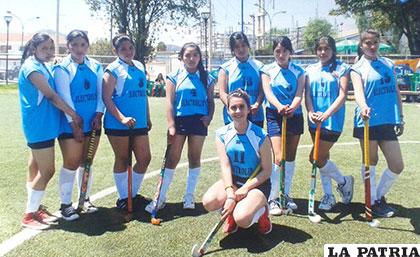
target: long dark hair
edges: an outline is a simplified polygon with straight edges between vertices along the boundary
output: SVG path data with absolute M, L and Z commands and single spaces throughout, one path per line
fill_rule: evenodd
M 379 41 L 380 39 L 380 33 L 377 31 L 373 29 L 367 29 L 367 30 L 361 33 L 360 38 L 360 42 L 359 40 L 357 55 L 358 53 L 358 57 L 359 61 L 360 59 L 364 53 L 363 54 L 362 48 L 362 44 L 364 40 L 369 36 L 367 35 L 374 35 Z
M 130 42 L 133 46 L 135 45 L 133 39 L 128 36 L 124 34 L 123 34 L 115 36 L 112 40 L 112 44 L 116 51 L 117 53 L 119 49 L 120 48 L 122 43 L 126 41 Z
M 67 44 L 68 44 L 72 41 L 79 37 L 80 37 L 85 40 L 88 44 L 89 45 L 90 45 L 89 40 L 87 35 L 84 31 L 75 29 L 77 30 L 73 30 L 66 36 Z
M 321 44 L 326 44 L 331 48 L 332 52 L 332 56 L 330 60 L 329 59 L 328 64 L 332 64 L 329 70 L 331 72 L 335 71 L 336 67 L 337 67 L 336 58 L 337 52 L 336 47 L 336 43 L 334 39 L 330 36 L 321 36 L 315 40 L 315 53 L 316 53 L 318 48 L 320 45 Z
M 228 108 L 230 106 L 230 102 L 231 98 L 235 97 L 243 99 L 246 103 L 247 107 L 250 108 L 250 100 L 249 96 L 246 92 L 246 91 L 240 88 L 237 89 L 229 93 L 227 97 L 227 104 Z
M 36 48 L 37 47 L 42 43 L 46 41 L 51 40 L 54 44 L 54 42 L 50 35 L 44 32 L 40 32 L 35 34 L 34 34 L 32 38 L 25 44 L 21 60 L 21 63 L 25 63 L 23 62 L 29 57 L 33 55 Z
M 245 43 L 248 47 L 249 49 L 250 47 L 250 45 L 247 36 L 242 32 L 235 32 L 231 34 L 229 38 L 229 43 L 230 49 L 233 54 L 235 47 L 237 41 L 241 41 Z
M 182 61 L 183 56 L 185 52 L 188 47 L 192 47 L 193 48 L 198 52 L 200 60 L 197 66 L 200 75 L 200 79 L 205 88 L 207 89 L 208 83 L 208 73 L 205 69 L 202 60 L 202 54 L 200 49 L 198 45 L 192 42 L 188 42 L 190 43 L 185 43 L 181 49 L 178 56 L 178 59 Z
M 278 37 L 273 40 L 273 44 L 272 48 L 273 52 L 274 50 L 279 44 L 283 47 L 290 51 L 291 54 L 293 54 L 293 49 L 291 41 L 287 36 L 281 36 L 279 37 Z

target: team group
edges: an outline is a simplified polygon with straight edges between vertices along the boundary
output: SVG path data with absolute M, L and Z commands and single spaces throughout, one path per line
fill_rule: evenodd
M 167 75 L 166 84 L 166 112 L 169 148 L 161 184 L 155 197 L 145 208 L 149 213 L 164 208 L 168 191 L 185 143 L 187 141 L 189 168 L 183 204 L 184 209 L 195 209 L 194 193 L 201 169 L 200 160 L 203 146 L 215 109 L 213 94 L 216 82 L 220 90 L 220 98 L 224 105 L 223 115 L 225 126 L 216 130 L 216 145 L 221 167 L 221 179 L 209 188 L 201 200 L 208 211 L 221 210 L 222 218 L 227 220 L 224 229 L 225 233 L 232 233 L 239 227 L 246 228 L 257 222 L 261 234 L 270 233 L 272 226 L 268 215 L 280 215 L 285 208 L 293 210 L 299 208 L 290 196 L 298 144 L 305 127 L 301 104 L 303 97 L 307 109 L 309 129 L 313 142 L 317 125 L 321 128 L 316 165 L 319 169 L 324 193 L 318 208 L 327 211 L 332 209 L 336 203 L 332 188 L 332 179 L 336 182 L 343 203 L 348 205 L 352 201 L 354 178 L 343 174 L 330 158 L 329 151 L 340 136 L 344 125 L 345 101 L 350 78 L 353 84 L 357 106 L 355 111 L 353 136 L 358 138 L 363 152 L 364 120 L 369 120 L 370 181 L 372 210 L 375 215 L 382 217 L 392 217 L 396 211 L 386 203 L 385 196 L 403 169 L 403 161 L 397 137 L 403 133 L 404 126 L 401 99 L 394 74 L 392 61 L 378 55 L 380 34 L 372 29 L 361 33 L 358 58 L 352 67 L 336 59 L 335 40 L 328 35 L 315 40 L 315 51 L 319 61 L 303 69 L 291 61 L 293 49 L 290 39 L 284 36 L 273 39 L 274 62 L 265 65 L 249 56 L 250 46 L 246 35 L 240 32 L 233 33 L 228 40 L 234 57 L 220 67 L 217 81 L 204 69 L 200 47 L 194 43 L 186 43 L 178 54 L 183 66 Z M 22 58 L 22 66 L 19 76 L 19 91 L 24 135 L 31 151 L 27 179 L 27 205 L 22 225 L 34 229 L 47 229 L 56 218 L 41 205 L 46 186 L 55 172 L 54 161 L 54 145 L 57 137 L 63 158 L 63 163 L 59 173 L 60 210 L 63 219 L 70 221 L 79 218 L 79 214 L 72 204 L 72 191 L 75 179 L 80 192 L 84 161 L 93 130 L 96 135 L 91 153 L 96 153 L 102 125 L 114 152 L 113 174 L 118 194 L 116 207 L 126 211 L 129 190 L 135 202 L 140 200 L 138 193 L 151 159 L 148 133 L 152 127 L 147 93 L 147 81 L 144 65 L 135 60 L 135 44 L 126 34 L 115 37 L 112 42 L 118 58 L 103 70 L 99 62 L 86 56 L 89 48 L 89 40 L 85 32 L 73 29 L 67 36 L 68 55 L 53 67 L 49 63 L 54 56 L 54 42 L 47 33 L 36 33 L 26 45 Z M 388 166 L 376 184 L 375 168 L 378 161 L 378 149 L 382 150 Z M 92 185 L 91 170 L 83 211 L 91 214 L 98 210 L 89 199 L 90 189 Z M 130 191 L 128 184 L 127 160 L 131 154 L 131 148 L 135 155 Z M 278 199 L 280 185 L 284 191 L 284 202 Z M 282 164 L 285 171 L 284 184 L 280 179 Z M 283 117 L 287 117 L 287 125 L 282 127 Z M 284 132 L 286 144 L 281 143 Z M 263 128 L 265 119 L 267 133 Z

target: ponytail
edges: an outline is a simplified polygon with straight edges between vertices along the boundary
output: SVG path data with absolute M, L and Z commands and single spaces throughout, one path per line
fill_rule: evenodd
M 202 54 L 200 49 L 198 45 L 194 43 L 190 42 L 189 43 L 185 43 L 181 49 L 178 55 L 178 59 L 181 61 L 185 51 L 188 47 L 196 48 L 194 49 L 198 52 L 200 60 L 197 66 L 199 72 L 200 78 L 200 79 L 206 90 L 207 90 L 208 82 L 208 73 L 205 69 L 202 60 Z

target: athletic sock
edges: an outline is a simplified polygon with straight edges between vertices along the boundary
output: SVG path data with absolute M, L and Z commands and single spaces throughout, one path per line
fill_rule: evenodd
M 292 181 L 295 169 L 295 161 L 290 161 L 292 162 L 286 161 L 285 164 L 285 195 L 289 195 L 289 194 L 291 190 L 292 185 Z
M 326 174 L 322 169 L 318 169 L 320 170 L 320 176 L 322 187 L 325 195 L 326 194 L 331 195 L 333 194 L 332 189 L 332 182 L 331 177 Z
M 386 168 L 383 173 L 381 177 L 379 184 L 378 182 L 377 193 L 377 199 L 380 199 L 387 194 L 391 187 L 398 177 L 399 174 L 397 174 L 393 172 L 388 168 Z
M 266 206 L 262 207 L 258 210 L 257 211 L 254 215 L 251 223 L 249 226 L 249 227 L 254 224 L 257 223 L 258 223 L 259 218 L 264 214 L 265 210 L 266 207 L 264 207 Z
M 280 177 L 280 175 L 279 166 L 273 163 L 272 166 L 272 172 L 270 177 L 271 185 L 271 189 L 270 193 L 269 200 L 273 200 L 277 198 L 279 195 Z
M 201 167 L 196 167 L 198 168 L 191 168 L 188 170 L 188 174 L 186 186 L 186 194 L 194 194 L 195 190 L 198 180 L 201 169 Z
M 62 167 L 61 166 L 59 177 L 59 183 L 60 199 L 62 204 L 67 204 L 65 205 L 71 204 L 72 200 L 72 193 L 76 172 L 78 170 L 72 170 Z
M 90 169 L 88 181 L 86 194 L 85 199 L 88 199 L 90 195 L 91 190 L 93 181 L 93 168 L 91 165 Z M 79 167 L 77 171 L 77 178 L 78 190 L 78 194 L 80 197 L 80 192 L 82 180 L 84 169 L 84 167 Z
M 124 172 L 114 172 L 114 178 L 118 194 L 119 194 L 119 200 L 128 198 L 128 172 L 126 171 L 122 171 Z
M 44 195 L 45 191 L 43 189 L 42 191 L 29 188 L 28 191 L 28 196 L 27 205 L 25 213 L 32 213 L 38 211 L 41 201 Z
M 345 183 L 345 181 L 344 177 L 334 162 L 328 160 L 324 167 L 320 168 L 320 173 L 322 168 L 323 172 L 323 173 L 329 176 L 337 182 L 337 184 L 341 184 L 341 185 Z
M 376 166 L 371 165 L 370 167 L 369 165 L 370 176 L 370 180 L 371 198 L 371 205 L 373 205 L 377 199 L 376 181 L 375 180 Z M 364 181 L 365 167 L 363 163 L 361 170 L 362 179 L 363 183 L 364 183 Z
M 172 169 L 166 168 L 165 167 L 163 180 L 161 188 L 160 195 L 159 199 L 162 199 L 158 202 L 165 201 L 166 199 L 166 195 L 168 191 L 174 175 L 175 169 Z
M 138 173 L 137 171 L 134 171 L 132 174 L 132 197 L 136 197 L 137 194 L 140 188 L 143 181 L 144 175 L 146 174 L 142 173 Z

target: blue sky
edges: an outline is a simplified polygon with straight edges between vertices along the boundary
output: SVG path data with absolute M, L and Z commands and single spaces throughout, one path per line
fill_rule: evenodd
M 343 30 L 351 29 L 355 27 L 353 19 L 342 17 L 328 16 L 328 12 L 335 6 L 334 0 L 265 0 L 265 9 L 272 15 L 279 11 L 286 11 L 286 13 L 275 15 L 272 22 L 274 27 L 283 28 L 287 28 L 291 26 L 292 20 L 297 21 L 299 26 L 303 26 L 312 18 L 316 18 L 316 10 L 318 10 L 318 17 L 328 19 L 333 25 L 335 21 L 339 24 L 343 22 Z M 109 23 L 105 15 L 91 12 L 84 0 L 60 0 L 60 32 L 66 34 L 72 29 L 80 29 L 87 30 L 92 41 L 94 41 L 99 38 L 109 37 Z M 29 32 L 33 33 L 43 29 L 48 29 L 55 30 L 56 18 L 56 0 L 0 0 L 1 9 L 0 14 L 5 15 L 7 10 L 11 11 L 16 15 L 20 17 L 24 24 L 25 32 Z M 241 0 L 212 0 L 215 12 L 215 29 L 219 32 L 232 31 L 240 30 L 240 13 Z M 176 30 L 170 27 L 167 33 L 159 35 L 159 39 L 167 43 L 191 41 L 196 39 L 196 35 L 200 33 L 196 29 L 186 28 Z M 251 22 L 250 14 L 254 13 L 258 10 L 254 5 L 258 0 L 244 0 L 244 19 L 245 23 Z M 21 23 L 15 18 L 10 25 L 10 32 L 21 33 Z M 3 20 L 0 24 L 0 31 L 5 32 L 7 28 Z M 268 18 L 266 18 L 266 28 L 268 31 Z M 36 16 L 41 16 L 38 20 L 32 18 Z M 247 27 L 251 31 L 252 27 Z

